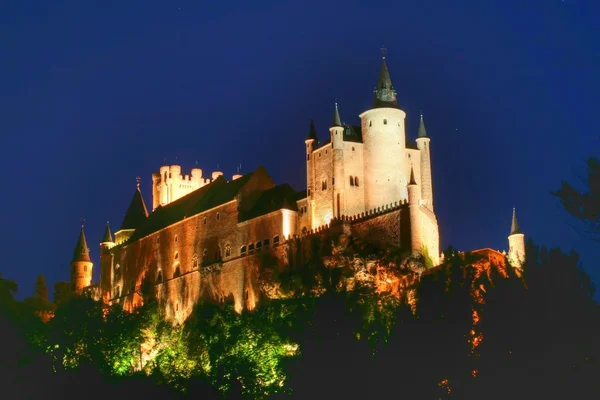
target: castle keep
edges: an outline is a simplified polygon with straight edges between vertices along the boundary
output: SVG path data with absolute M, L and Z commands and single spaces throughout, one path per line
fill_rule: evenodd
M 100 284 L 91 286 L 92 268 L 85 236 L 82 228 L 71 265 L 72 286 L 76 293 L 86 292 L 109 303 L 118 303 L 129 309 L 141 303 L 141 286 L 144 278 L 153 283 L 156 295 L 170 318 L 183 321 L 201 298 L 219 302 L 233 300 L 236 310 L 253 309 L 259 299 L 258 265 L 267 253 L 280 270 L 303 262 L 310 237 L 333 231 L 368 240 L 382 246 L 392 245 L 413 253 L 424 254 L 437 266 L 440 262 L 439 234 L 434 205 L 430 144 L 422 114 L 415 144 L 407 137 L 405 125 L 406 114 L 399 107 L 384 56 L 372 107 L 359 115 L 360 125 L 344 124 L 336 103 L 328 137 L 320 143 L 312 120 L 305 143 L 306 190 L 298 192 L 286 184 L 276 185 L 262 166 L 245 175 L 235 175 L 228 181 L 221 172 L 213 172 L 208 179 L 199 168 L 191 169 L 191 175 L 182 175 L 180 165 L 163 166 L 152 175 L 152 211 L 148 211 L 138 183 L 122 224 L 113 236 L 107 223 L 100 247 Z M 524 239 L 513 214 L 509 258 L 519 265 L 524 256 Z

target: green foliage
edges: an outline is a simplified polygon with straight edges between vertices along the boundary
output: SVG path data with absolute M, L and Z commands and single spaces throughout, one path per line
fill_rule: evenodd
M 426 269 L 432 269 L 434 266 L 433 262 L 430 256 L 428 248 L 426 246 L 422 246 L 421 253 L 424 259 L 424 262 Z
M 243 394 L 259 399 L 282 391 L 287 377 L 281 365 L 283 359 L 293 356 L 297 353 L 298 347 L 285 333 L 285 328 L 290 326 L 295 315 L 291 307 L 282 303 L 272 303 L 251 313 L 237 314 L 230 305 L 223 308 L 205 304 L 197 308 L 186 329 L 190 339 L 190 344 L 195 349 L 207 348 L 208 358 L 211 366 L 210 375 L 221 392 L 227 393 L 231 388 L 234 381 L 239 382 Z

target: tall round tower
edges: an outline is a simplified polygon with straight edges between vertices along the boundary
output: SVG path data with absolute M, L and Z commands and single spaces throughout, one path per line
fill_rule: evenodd
M 333 156 L 333 169 L 332 186 L 334 193 L 334 198 L 333 213 L 338 219 L 343 214 L 344 204 L 344 194 L 345 185 L 343 151 L 343 136 L 344 128 L 342 124 L 337 103 L 335 104 L 334 116 L 332 126 L 329 128 L 331 137 Z
M 510 265 L 516 268 L 522 268 L 523 263 L 525 259 L 525 244 L 524 235 L 521 231 L 517 220 L 515 208 L 513 208 L 513 212 L 510 235 L 508 237 L 509 244 L 508 259 Z
M 423 115 L 421 114 L 420 124 L 418 132 L 418 136 L 416 140 L 418 149 L 420 150 L 420 182 L 422 203 L 433 211 L 433 191 L 430 156 L 430 139 L 427 135 L 423 119 Z
M 74 250 L 74 255 L 70 265 L 71 267 L 71 280 L 72 288 L 75 294 L 80 294 L 84 288 L 91 284 L 93 263 L 91 262 L 90 255 L 90 249 L 88 248 L 84 232 L 84 227 L 82 225 L 77 244 Z
M 396 93 L 393 88 L 384 55 L 373 108 L 360 114 L 362 128 L 364 167 L 365 201 L 365 209 L 369 210 L 387 204 L 406 199 L 406 189 L 409 177 L 404 158 L 406 138 L 405 129 L 405 112 L 399 109 L 397 104 Z

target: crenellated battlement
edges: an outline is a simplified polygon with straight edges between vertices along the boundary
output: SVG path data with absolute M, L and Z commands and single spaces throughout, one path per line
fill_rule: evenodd
M 160 169 L 152 174 L 152 181 L 153 211 L 159 206 L 163 206 L 172 202 L 214 181 L 218 176 L 223 175 L 220 171 L 213 172 L 211 178 L 204 178 L 202 169 L 198 168 L 192 168 L 190 174 L 182 174 L 181 166 L 177 165 L 161 166 Z

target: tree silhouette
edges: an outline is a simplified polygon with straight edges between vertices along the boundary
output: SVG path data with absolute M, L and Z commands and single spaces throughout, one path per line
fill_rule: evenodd
M 562 181 L 559 189 L 550 193 L 558 198 L 565 209 L 569 214 L 577 218 L 584 223 L 585 228 L 584 233 L 594 240 L 600 241 L 600 160 L 596 157 L 592 156 L 587 161 L 587 176 L 580 178 L 584 190 L 579 190 L 566 181 Z

